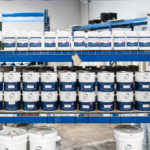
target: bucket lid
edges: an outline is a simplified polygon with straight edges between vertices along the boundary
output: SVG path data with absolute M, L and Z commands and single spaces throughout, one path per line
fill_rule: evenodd
M 128 125 L 121 125 L 116 127 L 115 126 L 115 131 L 117 131 L 123 133 L 139 133 L 143 132 L 143 129 L 139 127 L 132 126 Z
M 55 128 L 41 127 L 37 127 L 39 128 L 33 128 L 29 130 L 29 136 L 30 138 L 34 138 L 35 136 L 35 138 L 39 137 L 39 138 L 43 137 L 48 138 L 52 138 L 57 136 L 57 132 Z
M 20 138 L 23 139 L 26 137 L 27 137 L 27 131 L 23 129 L 19 129 L 12 128 L 8 129 L 4 129 L 0 131 L 0 140 L 18 140 L 16 139 L 20 140 Z

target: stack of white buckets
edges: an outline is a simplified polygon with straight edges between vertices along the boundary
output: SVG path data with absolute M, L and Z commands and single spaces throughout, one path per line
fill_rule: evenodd
M 58 105 L 58 100 L 57 102 L 58 97 L 57 90 L 58 85 L 57 80 L 57 72 L 49 71 L 43 71 L 45 72 L 41 72 L 41 106 L 42 110 L 49 111 L 53 111 L 57 109 Z
M 69 111 L 77 109 L 76 108 L 76 97 L 77 83 L 76 85 L 77 81 L 77 76 L 76 72 L 71 71 L 67 70 L 69 71 L 59 71 L 60 87 L 60 109 L 63 110 Z
M 117 109 L 123 111 L 129 111 L 133 110 L 133 100 L 134 102 L 133 95 L 133 72 L 128 72 L 122 71 L 124 72 L 117 72 L 116 76 L 117 86 Z
M 23 109 L 27 111 L 34 111 L 39 109 L 39 78 L 40 80 L 39 76 L 40 78 L 39 72 L 31 71 L 27 71 L 29 72 L 23 72 Z
M 16 72 L 10 71 L 12 72 L 4 72 L 4 109 L 7 110 L 12 111 L 21 109 L 20 108 L 20 101 L 21 97 L 20 90 L 21 74 L 20 72 Z
M 135 75 L 135 108 L 138 110 L 146 111 L 150 111 L 150 72 L 136 72 Z
M 98 109 L 102 111 L 110 111 L 114 110 L 114 81 L 115 77 L 114 72 L 108 72 L 102 71 L 104 72 L 98 72 L 97 76 L 98 80 L 98 95 L 97 93 L 98 97 Z
M 117 126 L 114 131 L 114 136 L 116 140 L 116 150 L 142 150 L 142 146 L 144 137 L 144 133 L 143 129 L 142 129 L 138 127 L 126 125 L 119 125 L 121 126 Z
M 0 150 L 27 150 L 27 143 L 29 139 L 29 142 L 30 150 L 56 150 L 56 146 L 57 142 L 61 140 L 61 139 L 58 135 L 57 131 L 53 128 L 41 127 L 37 128 L 33 128 L 29 130 L 29 132 L 23 129 L 11 128 L 7 128 L 0 131 Z
M 96 97 L 95 88 L 96 76 L 95 72 L 86 71 L 86 70 L 84 71 L 80 71 L 79 74 L 79 93 L 78 91 L 79 97 L 79 109 L 82 111 L 91 111 L 95 110 L 95 103 Z

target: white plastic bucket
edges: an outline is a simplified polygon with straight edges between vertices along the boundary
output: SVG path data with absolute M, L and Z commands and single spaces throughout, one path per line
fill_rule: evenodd
M 150 32 L 148 31 L 138 31 L 139 37 L 139 50 L 149 50 L 150 48 Z
M 113 46 L 114 50 L 126 50 L 126 36 L 124 32 L 122 31 L 113 31 L 112 35 L 113 33 L 113 42 L 114 42 Z
M 39 92 L 23 92 L 22 96 L 23 94 L 23 101 L 26 102 L 35 102 L 39 101 Z
M 95 72 L 81 71 L 80 73 L 79 71 L 78 79 L 79 77 L 79 82 L 89 83 L 90 82 L 95 82 L 95 78 L 96 78 Z
M 41 101 L 46 102 L 52 102 L 57 101 L 57 96 L 58 96 L 57 92 L 41 92 Z
M 135 72 L 135 81 L 140 82 L 150 82 L 150 72 Z
M 74 34 L 73 39 L 73 43 L 74 43 L 73 45 L 74 47 L 73 46 L 74 50 L 86 50 L 87 48 L 87 35 L 85 31 L 75 31 Z
M 79 102 L 87 102 L 87 103 L 91 102 L 95 102 L 95 96 L 96 96 L 95 92 L 79 92 Z
M 10 33 L 6 32 L 5 34 L 4 32 L 3 44 L 4 42 L 4 50 L 13 50 L 11 51 L 16 50 L 16 33 L 14 32 Z
M 63 92 L 65 91 L 62 92 L 61 90 L 60 95 L 60 101 L 66 102 L 75 101 L 76 101 L 76 94 L 77 96 L 76 92 Z
M 138 39 L 138 35 L 137 31 L 126 31 L 126 36 L 127 46 L 127 50 L 138 50 L 138 45 L 139 47 L 138 41 L 139 43 Z
M 29 43 L 30 44 L 29 47 L 30 45 L 29 49 L 32 50 L 42 50 L 43 45 L 43 41 L 42 34 L 41 32 L 33 31 L 32 31 L 30 36 Z
M 45 32 L 44 41 L 44 49 L 47 50 L 56 50 L 56 32 Z
M 113 44 L 113 40 L 112 35 L 110 31 L 102 31 L 104 32 L 100 32 L 100 50 L 112 50 Z
M 24 31 L 22 32 L 17 34 L 17 50 L 29 50 L 29 37 L 28 32 Z
M 122 102 L 133 102 L 133 92 L 117 92 L 116 96 L 117 94 L 117 101 Z
M 19 90 L 19 92 L 15 91 L 13 92 L 4 92 L 4 101 L 10 103 L 8 104 L 13 105 L 17 102 L 20 101 L 21 95 Z
M 21 74 L 20 72 L 16 72 L 12 71 L 10 72 L 4 72 L 4 82 L 20 82 Z
M 26 150 L 27 148 L 27 131 L 23 129 L 18 129 L 10 128 L 6 128 L 8 129 L 4 129 L 0 131 L 0 150 Z
M 37 128 L 34 128 L 29 130 L 29 138 L 30 146 L 30 150 L 56 150 L 56 142 L 60 141 L 61 139 L 58 135 L 57 131 L 53 128 L 41 127 Z
M 57 82 L 57 73 L 56 72 L 52 72 L 48 71 L 46 72 L 41 72 L 41 82 Z
M 34 72 L 31 71 L 27 72 L 23 72 L 23 82 L 39 82 L 39 78 L 40 76 L 39 72 Z
M 125 83 L 128 82 L 126 83 L 130 82 L 133 82 L 133 72 L 129 72 L 124 71 L 120 72 L 117 72 L 116 77 L 117 82 L 121 82 Z
M 141 102 L 150 102 L 150 92 L 148 92 L 136 91 L 135 94 L 135 100 Z
M 142 150 L 142 144 L 144 136 L 144 132 L 143 129 L 142 129 L 138 127 L 126 125 L 120 125 L 122 126 L 117 126 L 114 131 L 114 135 L 116 142 L 116 150 Z
M 99 50 L 100 47 L 99 43 L 100 45 L 100 33 L 97 31 L 89 31 L 88 34 L 88 49 L 91 50 Z
M 114 80 L 115 76 L 113 72 L 109 72 L 103 71 L 105 72 L 98 72 L 97 76 L 98 80 L 98 82 L 102 82 L 109 83 L 110 81 L 110 83 L 114 82 Z
M 98 94 L 98 101 L 101 102 L 113 102 L 114 100 L 114 92 L 98 92 L 97 96 Z
M 70 50 L 71 48 L 71 32 L 67 31 L 58 31 L 57 34 L 57 46 L 58 50 Z
M 60 82 L 76 82 L 77 78 L 77 76 L 76 72 L 66 71 L 60 71 L 59 74 Z

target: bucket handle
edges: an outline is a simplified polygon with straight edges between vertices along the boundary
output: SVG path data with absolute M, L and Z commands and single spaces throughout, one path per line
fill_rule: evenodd
M 60 136 L 56 136 L 58 137 L 55 137 L 53 141 L 57 142 L 61 141 L 61 137 Z

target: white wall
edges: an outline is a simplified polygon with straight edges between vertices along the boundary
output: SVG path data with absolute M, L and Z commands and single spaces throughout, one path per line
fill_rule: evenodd
M 80 25 L 80 20 L 81 22 L 80 15 L 80 4 L 78 0 L 70 0 L 72 1 L 64 0 L 59 0 L 55 1 L 0 1 L 0 14 L 2 14 L 2 12 L 23 12 L 44 11 L 44 9 L 48 9 L 50 17 L 51 29 L 54 30 L 58 29 L 62 30 L 67 28 L 68 26 L 75 25 Z M 23 28 L 29 30 L 35 29 L 38 30 L 41 28 L 41 24 L 35 23 L 34 24 L 28 23 L 30 24 L 21 23 L 16 26 L 16 25 L 14 22 L 13 24 L 9 25 L 9 30 L 22 30 Z M 10 26 L 12 25 L 12 27 Z
M 100 13 L 105 12 L 117 12 L 118 14 L 118 19 L 129 19 L 142 17 L 146 17 L 148 12 L 149 14 L 150 12 L 150 0 L 91 0 L 90 4 L 89 15 L 89 19 L 99 19 L 100 17 Z M 82 22 L 82 24 L 86 24 L 88 19 L 85 15 L 86 19 L 84 17 L 84 22 Z M 82 14 L 81 15 L 82 17 Z

